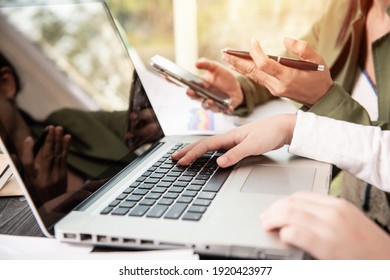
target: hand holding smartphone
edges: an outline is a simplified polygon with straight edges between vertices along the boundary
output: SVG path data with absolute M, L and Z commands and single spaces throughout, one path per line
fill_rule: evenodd
M 231 104 L 231 97 L 226 93 L 198 76 L 193 74 L 179 66 L 175 63 L 159 55 L 154 55 L 150 60 L 150 65 L 161 74 L 165 75 L 179 83 L 181 85 L 187 86 L 193 90 L 197 92 L 198 95 L 204 98 L 213 100 L 222 111 L 227 111 Z

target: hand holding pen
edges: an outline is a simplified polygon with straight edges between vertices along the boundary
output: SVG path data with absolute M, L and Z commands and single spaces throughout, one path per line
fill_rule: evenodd
M 248 77 L 257 83 L 265 87 L 276 97 L 286 97 L 310 107 L 319 101 L 319 99 L 326 94 L 333 85 L 333 81 L 331 77 L 330 72 L 323 59 L 307 42 L 285 38 L 284 43 L 287 50 L 294 54 L 299 58 L 298 60 L 284 57 L 269 56 L 265 54 L 257 40 L 252 40 L 249 54 L 251 59 L 249 59 L 246 53 L 239 52 L 240 56 L 230 54 L 225 49 L 222 58 L 230 64 L 232 69 Z
M 303 70 L 320 71 L 324 71 L 325 67 L 324 65 L 310 62 L 302 60 L 291 58 L 280 56 L 268 55 L 269 58 L 274 60 L 283 65 L 293 68 Z M 224 49 L 226 50 L 222 50 L 222 52 L 235 56 L 247 59 L 252 59 L 249 52 L 247 51 L 234 50 L 228 49 Z

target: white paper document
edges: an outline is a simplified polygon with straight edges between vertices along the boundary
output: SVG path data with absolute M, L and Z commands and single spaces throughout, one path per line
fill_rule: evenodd
M 160 260 L 164 259 L 169 260 L 192 260 L 200 258 L 190 249 L 164 250 L 140 251 L 114 251 L 94 252 L 94 247 L 89 245 L 73 244 L 62 243 L 57 240 L 52 238 L 3 235 L 0 234 L 0 260 L 40 260 L 89 259 L 93 260 L 100 259 L 114 260 L 118 259 L 149 260 L 157 259 Z

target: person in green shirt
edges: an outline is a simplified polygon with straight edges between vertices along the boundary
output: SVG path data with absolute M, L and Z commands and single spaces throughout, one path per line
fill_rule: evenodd
M 325 71 L 304 71 L 283 66 L 272 60 L 263 52 L 260 45 L 256 40 L 252 41 L 250 52 L 252 59 L 242 59 L 223 53 L 223 59 L 229 63 L 232 69 L 242 74 L 237 78 L 227 69 L 217 62 L 206 59 L 199 60 L 195 66 L 207 71 L 204 78 L 232 96 L 232 106 L 229 111 L 238 115 L 246 115 L 251 113 L 255 107 L 275 98 L 287 97 L 303 105 L 300 109 L 320 115 L 356 123 L 379 126 L 389 130 L 390 116 L 390 0 L 333 0 L 327 11 L 301 40 L 285 39 L 286 55 L 320 64 L 326 64 Z M 349 200 L 365 211 L 367 215 L 388 230 L 390 229 L 390 195 L 367 184 L 344 172 L 340 172 L 335 182 L 341 182 L 340 196 Z M 353 93 L 360 72 L 364 73 L 370 85 L 369 93 L 363 90 L 363 97 L 370 100 L 375 97 L 374 107 L 378 117 L 372 118 L 367 106 L 355 100 Z M 201 100 L 204 108 L 209 108 L 214 111 L 219 111 L 212 100 Z M 190 98 L 199 98 L 194 91 L 187 91 Z

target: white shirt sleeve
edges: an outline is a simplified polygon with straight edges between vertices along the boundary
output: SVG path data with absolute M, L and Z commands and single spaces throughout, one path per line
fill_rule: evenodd
M 342 169 L 352 174 L 358 178 L 379 188 L 385 191 L 390 191 L 390 131 L 383 131 L 378 127 L 360 125 L 319 116 L 312 113 L 298 111 L 296 126 L 291 144 L 289 148 L 289 152 L 301 156 L 333 164 Z

